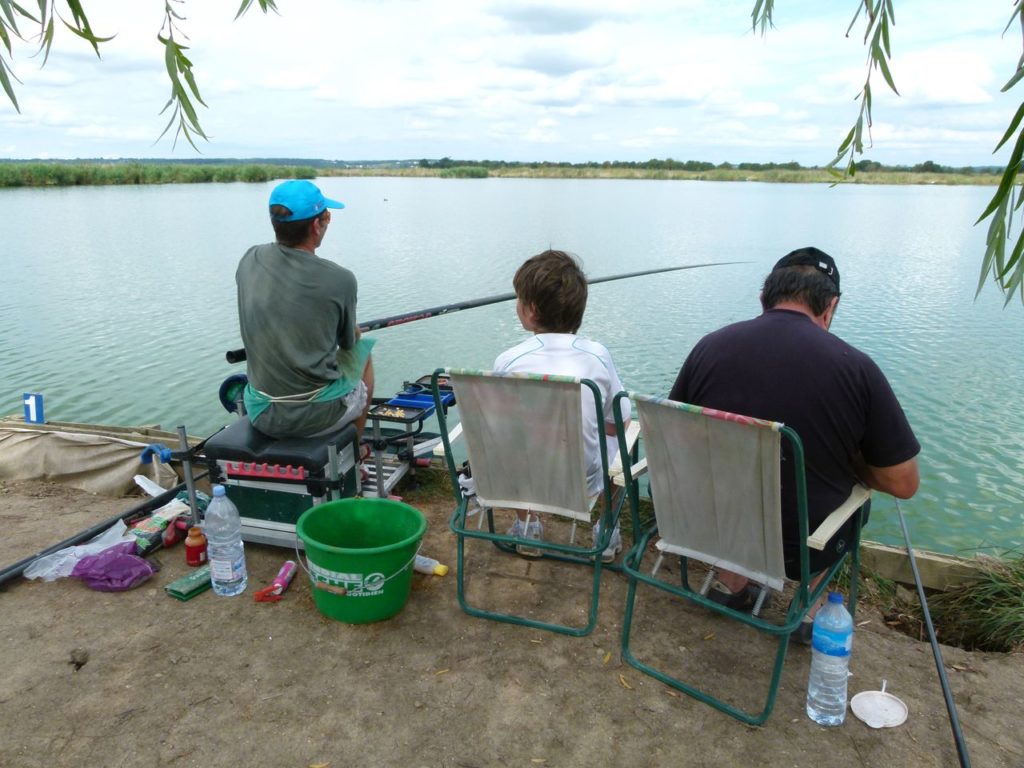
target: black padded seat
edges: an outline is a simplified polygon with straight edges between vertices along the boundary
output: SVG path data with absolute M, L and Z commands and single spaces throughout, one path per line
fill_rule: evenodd
M 356 429 L 352 422 L 337 431 L 316 437 L 275 439 L 257 430 L 247 418 L 239 418 L 229 426 L 209 438 L 204 445 L 204 454 L 208 459 L 301 467 L 313 472 L 321 471 L 328 462 L 328 447 L 332 442 L 337 446 L 339 453 L 356 440 Z

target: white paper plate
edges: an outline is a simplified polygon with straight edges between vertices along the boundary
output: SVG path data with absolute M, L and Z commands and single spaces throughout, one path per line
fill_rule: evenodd
M 895 727 L 901 725 L 907 719 L 908 711 L 905 703 L 894 695 L 884 692 L 884 684 L 882 691 L 866 691 L 856 694 L 851 700 L 850 705 L 853 712 L 857 717 L 872 728 Z

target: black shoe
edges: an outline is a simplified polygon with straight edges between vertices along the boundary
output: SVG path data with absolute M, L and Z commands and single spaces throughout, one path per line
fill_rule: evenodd
M 729 591 L 721 582 L 716 581 L 708 592 L 706 597 L 716 603 L 737 611 L 748 611 L 755 605 L 758 588 L 747 585 L 738 592 L 734 593 Z
M 790 633 L 790 641 L 806 646 L 810 646 L 812 642 L 813 624 L 813 619 L 804 618 L 799 626 Z

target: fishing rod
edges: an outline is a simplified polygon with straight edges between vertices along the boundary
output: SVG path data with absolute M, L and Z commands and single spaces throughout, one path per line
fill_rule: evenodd
M 186 487 L 184 481 L 161 494 L 146 500 L 128 510 L 89 527 L 55 544 L 0 570 L 0 585 L 21 575 L 31 563 L 37 559 L 57 552 L 68 547 L 79 545 L 105 531 L 120 520 L 127 524 L 148 514 L 171 501 Z
M 370 321 L 359 324 L 360 331 L 366 332 L 395 326 L 419 320 L 492 304 L 515 300 L 517 295 L 512 292 L 488 297 L 444 305 Z M 741 263 L 744 262 L 716 262 L 651 269 L 587 280 L 590 285 L 630 278 L 682 270 Z
M 937 670 L 945 701 L 961 767 L 969 768 L 970 760 L 946 674 L 943 661 L 930 615 L 921 579 L 913 552 L 905 519 L 898 500 L 894 499 L 896 506 L 917 591 Z
M 482 298 L 448 304 L 396 315 L 361 323 L 358 327 L 362 333 L 396 326 L 411 322 L 487 305 L 509 301 L 516 299 L 516 294 L 512 292 Z M 737 261 L 685 265 L 651 269 L 592 279 L 587 281 L 590 285 L 636 277 L 682 270 L 745 263 Z M 243 362 L 246 358 L 245 349 L 228 350 L 226 357 L 227 362 L 232 363 Z
M 38 559 L 72 546 L 76 546 L 98 535 L 120 521 L 128 525 L 170 502 L 182 491 L 187 491 L 189 498 L 189 504 L 193 517 L 196 512 L 194 482 L 205 478 L 210 475 L 207 469 L 194 476 L 191 469 L 191 456 L 203 448 L 208 440 L 226 428 L 222 427 L 190 448 L 184 433 L 184 427 L 179 427 L 179 434 L 182 440 L 182 462 L 185 468 L 186 480 L 132 507 L 128 510 L 87 528 L 55 544 L 0 570 L 0 588 L 9 580 L 22 575 L 31 563 Z M 151 445 L 143 451 L 141 459 L 142 463 L 150 463 L 153 456 L 160 456 L 163 446 Z M 167 451 L 167 460 L 177 457 L 172 452 Z

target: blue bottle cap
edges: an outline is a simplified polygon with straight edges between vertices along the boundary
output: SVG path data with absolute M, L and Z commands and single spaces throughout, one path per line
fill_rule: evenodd
M 213 497 L 221 497 L 225 495 L 225 489 L 223 485 L 213 485 Z
M 831 591 L 828 595 L 828 602 L 835 603 L 843 603 L 844 598 L 842 593 L 835 591 Z

